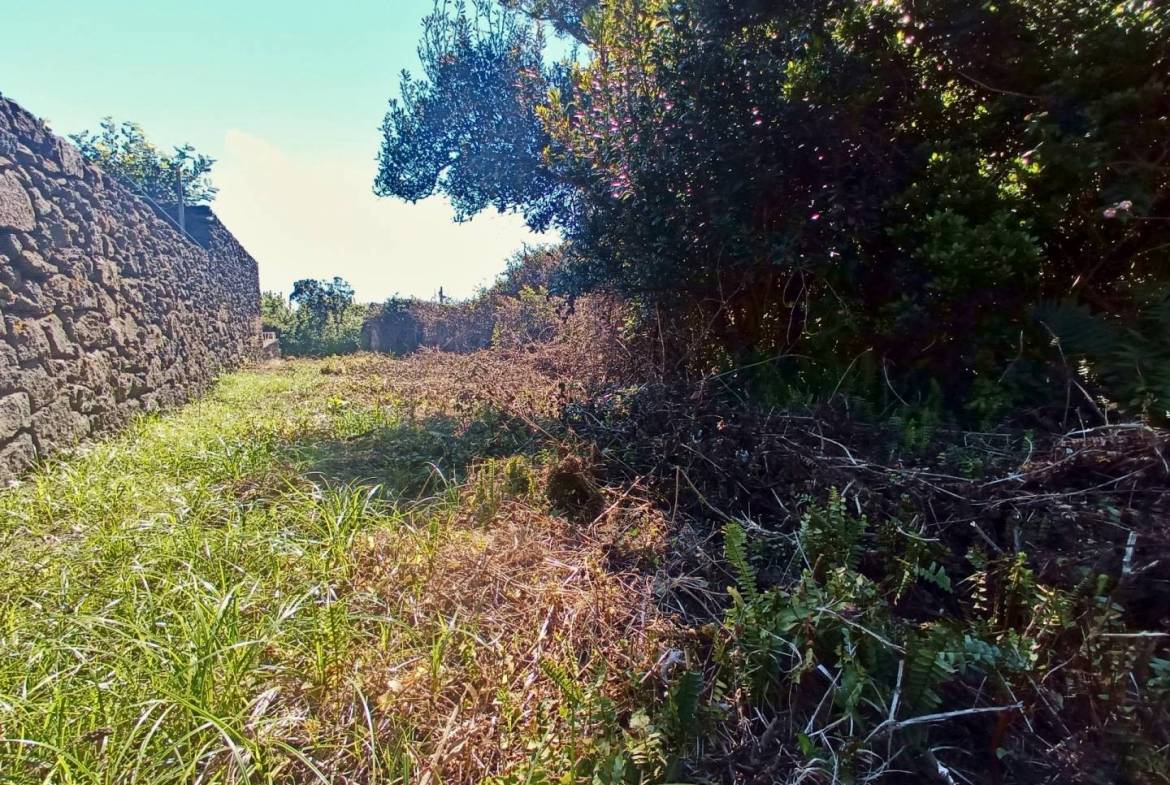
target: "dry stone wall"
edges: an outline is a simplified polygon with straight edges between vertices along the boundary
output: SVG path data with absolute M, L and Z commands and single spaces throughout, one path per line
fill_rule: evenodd
M 191 235 L 183 234 L 159 212 L 84 159 L 72 144 L 55 136 L 32 115 L 0 95 L 0 482 L 10 481 L 37 460 L 98 433 L 119 427 L 140 413 L 178 404 L 202 392 L 220 374 L 255 356 L 260 347 L 259 288 L 256 262 L 207 208 L 187 211 Z

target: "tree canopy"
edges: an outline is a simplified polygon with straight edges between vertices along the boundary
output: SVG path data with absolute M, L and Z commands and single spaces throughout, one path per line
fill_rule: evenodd
M 591 40 L 591 35 L 585 20 L 587 15 L 597 4 L 597 0 L 503 0 L 503 4 L 506 8 L 518 10 L 533 20 L 550 22 L 558 33 L 571 36 L 579 42 L 588 44 Z
M 330 280 L 303 279 L 294 282 L 290 301 L 298 306 L 314 321 L 323 324 L 337 320 L 354 299 L 354 290 L 348 282 L 338 276 Z
M 718 0 L 616 0 L 600 5 L 507 1 L 501 7 L 441 8 L 427 20 L 422 49 L 426 80 L 403 79 L 403 98 L 387 116 L 378 192 L 414 198 L 443 191 L 465 215 L 488 206 L 522 211 L 537 228 L 556 222 L 568 240 L 575 289 L 611 288 L 673 316 L 675 336 L 702 335 L 703 350 L 687 352 L 702 365 L 726 367 L 782 355 L 789 375 L 827 387 L 863 381 L 884 396 L 895 378 L 905 394 L 939 388 L 953 402 L 969 401 L 991 385 L 1020 394 L 1059 375 L 1096 376 L 1116 401 L 1135 410 L 1170 401 L 1170 354 L 1155 338 L 1165 329 L 1170 278 L 1170 10 L 1164 4 L 1102 0 L 1016 0 L 976 5 L 956 0 L 799 0 L 783 4 Z M 547 19 L 588 44 L 587 56 L 571 63 L 545 64 L 534 18 Z M 815 374 L 799 357 L 815 357 Z
M 97 133 L 87 131 L 70 136 L 85 157 L 110 174 L 157 202 L 168 204 L 177 203 L 180 191 L 186 204 L 207 204 L 214 200 L 217 190 L 209 177 L 215 159 L 197 152 L 191 145 L 176 146 L 170 154 L 162 151 L 148 139 L 142 127 L 134 122 L 117 122 L 110 116 L 100 122 L 100 129 Z
M 544 99 L 550 84 L 567 81 L 567 69 L 545 69 L 542 58 L 544 36 L 518 13 L 497 7 L 489 0 L 475 0 L 470 12 L 462 2 L 437 4 L 434 12 L 425 19 L 419 53 L 425 70 L 423 80 L 403 73 L 400 98 L 391 101 L 383 126 L 383 141 L 374 189 L 377 194 L 416 201 L 440 192 L 449 198 L 461 220 L 487 208 L 521 211 L 531 225 L 544 228 L 565 210 L 572 188 L 555 175 L 542 159 L 542 152 L 552 141 L 533 108 Z
M 278 334 L 282 352 L 289 355 L 320 356 L 349 353 L 358 350 L 361 327 L 369 311 L 368 307 L 354 302 L 354 290 L 344 279 L 336 277 L 331 280 L 302 279 L 295 282 L 288 301 L 279 293 L 263 292 L 261 298 L 261 318 L 265 329 L 272 330 Z

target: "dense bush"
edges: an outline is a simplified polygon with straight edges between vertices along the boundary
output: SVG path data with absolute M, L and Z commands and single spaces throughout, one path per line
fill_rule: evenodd
M 370 311 L 363 327 L 361 340 L 362 348 L 402 355 L 408 354 L 422 347 L 428 347 L 454 352 L 470 352 L 490 346 L 492 330 L 492 315 L 487 303 L 479 299 L 439 303 L 395 296 Z
M 261 316 L 264 329 L 277 333 L 282 354 L 293 356 L 327 356 L 351 353 L 358 350 L 362 326 L 370 311 L 370 306 L 354 303 L 352 289 L 343 279 L 335 278 L 331 281 L 302 280 L 294 283 L 294 290 L 287 303 L 281 294 L 264 292 L 261 301 Z
M 853 391 L 875 400 L 935 396 L 953 410 L 974 404 L 982 417 L 1013 401 L 1049 400 L 1054 384 L 1097 389 L 1132 413 L 1160 414 L 1169 405 L 1161 351 L 1146 351 L 1170 282 L 1167 220 L 1170 215 L 1170 9 L 1154 2 L 1012 0 L 976 6 L 954 0 L 804 0 L 783 4 L 688 0 L 668 3 L 616 0 L 577 16 L 590 54 L 570 67 L 536 68 L 538 40 L 516 21 L 478 26 L 466 14 L 441 12 L 429 20 L 424 52 L 429 82 L 412 84 L 388 117 L 379 189 L 413 199 L 434 191 L 481 194 L 464 207 L 513 207 L 540 225 L 554 220 L 571 241 L 577 291 L 611 287 L 669 318 L 665 337 L 683 340 L 694 367 L 723 369 L 780 356 L 781 388 Z M 1041 315 L 1075 310 L 1124 341 L 1125 363 L 1054 343 L 1077 343 Z M 512 86 L 493 111 L 499 122 L 451 130 L 434 108 L 475 105 L 477 79 Z M 521 171 L 558 183 L 558 189 L 510 187 Z M 542 3 L 543 16 L 573 11 L 568 4 Z

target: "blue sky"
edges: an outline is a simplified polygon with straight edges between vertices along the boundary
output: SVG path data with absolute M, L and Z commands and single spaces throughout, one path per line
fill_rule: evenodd
M 339 0 L 329 3 L 288 0 L 133 0 L 0 0 L 0 92 L 46 120 L 61 135 L 96 126 L 102 116 L 139 121 L 156 143 L 168 146 L 186 142 L 219 159 L 212 176 L 221 191 L 213 208 L 260 262 L 262 287 L 288 292 L 295 278 L 343 276 L 354 285 L 360 300 L 378 301 L 394 293 L 431 297 L 441 285 L 450 295 L 465 296 L 503 269 L 505 258 L 524 243 L 553 239 L 529 234 L 518 217 L 484 214 L 467 224 L 453 224 L 449 206 L 440 198 L 413 205 L 371 195 L 382 114 L 404 68 L 418 72 L 417 45 L 422 17 L 432 9 L 432 0 Z

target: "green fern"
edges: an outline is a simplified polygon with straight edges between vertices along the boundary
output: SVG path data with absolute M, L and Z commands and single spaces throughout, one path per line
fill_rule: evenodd
M 545 658 L 540 661 L 540 667 L 543 672 L 558 688 L 573 707 L 581 707 L 585 702 L 585 695 L 575 678 L 561 665 L 549 659 Z
M 1071 301 L 1043 303 L 1035 309 L 1034 315 L 1037 321 L 1052 334 L 1066 362 L 1077 364 L 1077 372 L 1129 413 L 1145 415 L 1160 421 L 1165 420 L 1170 409 L 1170 342 L 1165 341 L 1170 332 L 1170 298 L 1164 291 L 1145 296 L 1134 314 L 1126 319 L 1104 317 L 1090 311 L 1085 305 Z
M 754 603 L 759 599 L 756 572 L 749 562 L 747 552 L 747 534 L 741 525 L 735 522 L 728 522 L 724 528 L 724 542 L 725 556 L 735 573 L 738 588 L 750 603 Z
M 1149 663 L 1151 675 L 1147 683 L 1148 688 L 1154 701 L 1170 707 L 1170 659 L 1152 657 Z
M 864 515 L 856 517 L 849 513 L 845 500 L 836 488 L 830 490 L 825 506 L 812 505 L 803 516 L 799 536 L 799 542 L 809 564 L 814 567 L 820 564 L 824 568 L 844 567 L 854 569 L 860 556 L 860 542 L 869 524 Z
M 660 729 L 654 725 L 646 711 L 638 710 L 630 716 L 625 741 L 625 752 L 631 761 L 643 772 L 661 771 L 666 763 L 666 741 Z
M 904 692 L 906 703 L 921 713 L 933 712 L 941 705 L 942 699 L 938 691 L 954 675 L 951 653 L 960 649 L 948 630 L 937 626 L 929 629 L 923 634 L 917 635 L 908 642 L 904 681 Z
M 694 671 L 684 671 L 671 688 L 667 703 L 666 711 L 674 740 L 680 745 L 685 744 L 690 739 L 696 736 L 699 724 L 699 702 L 703 687 L 702 675 Z
M 942 590 L 948 593 L 952 592 L 952 583 L 950 578 L 945 569 L 940 565 L 933 561 L 926 567 L 917 566 L 916 571 L 918 577 L 932 584 Z

